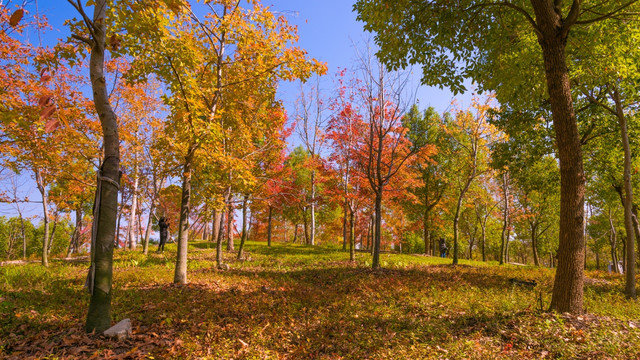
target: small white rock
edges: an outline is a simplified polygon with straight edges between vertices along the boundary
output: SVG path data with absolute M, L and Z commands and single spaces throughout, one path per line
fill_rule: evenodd
M 109 337 L 115 337 L 120 340 L 124 339 L 128 337 L 132 334 L 132 329 L 130 320 L 128 318 L 119 322 L 115 325 L 108 329 L 103 332 L 103 335 Z

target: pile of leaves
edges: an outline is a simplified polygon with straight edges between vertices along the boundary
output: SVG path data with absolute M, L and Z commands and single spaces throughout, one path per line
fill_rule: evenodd
M 622 278 L 618 275 L 589 271 L 586 293 L 587 314 L 580 316 L 546 313 L 554 273 L 548 269 L 467 262 L 458 266 L 449 265 L 450 260 L 422 256 L 383 254 L 383 269 L 374 271 L 368 267 L 369 255 L 360 254 L 357 263 L 348 262 L 348 253 L 329 248 L 276 244 L 269 249 L 264 243 L 249 243 L 247 260 L 235 262 L 235 254 L 225 254 L 230 270 L 216 270 L 214 250 L 206 243 L 191 244 L 188 286 L 171 285 L 175 253 L 145 255 L 128 251 L 117 252 L 114 269 L 113 322 L 130 317 L 134 328 L 132 338 L 120 341 L 84 333 L 82 328 L 89 298 L 83 288 L 86 264 L 56 262 L 48 270 L 35 264 L 0 267 L 0 358 L 92 358 L 303 359 L 321 359 L 512 358 L 547 358 L 622 359 L 640 357 L 640 310 L 637 301 L 625 299 L 622 293 Z M 535 280 L 536 286 L 520 286 L 509 279 Z

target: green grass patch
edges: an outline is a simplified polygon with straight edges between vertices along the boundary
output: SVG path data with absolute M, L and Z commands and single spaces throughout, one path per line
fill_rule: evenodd
M 578 316 L 546 313 L 553 282 L 553 271 L 548 269 L 464 261 L 453 267 L 448 259 L 416 255 L 381 254 L 382 270 L 370 270 L 370 255 L 358 252 L 356 263 L 348 262 L 348 253 L 332 248 L 283 244 L 247 243 L 246 261 L 235 261 L 236 254 L 225 252 L 225 262 L 231 266 L 227 271 L 216 270 L 215 246 L 209 242 L 190 243 L 188 286 L 172 285 L 176 247 L 171 243 L 163 254 L 116 251 L 112 312 L 114 322 L 129 317 L 134 325 L 134 335 L 124 342 L 85 335 L 82 330 L 89 297 L 83 287 L 88 264 L 55 262 L 47 269 L 35 264 L 0 267 L 0 358 L 103 358 L 118 356 L 122 358 L 266 359 L 440 359 L 603 358 L 624 359 L 640 357 L 640 308 L 637 301 L 623 298 L 623 278 L 619 275 L 589 271 L 585 293 L 586 315 Z M 512 285 L 509 278 L 537 281 L 535 288 Z

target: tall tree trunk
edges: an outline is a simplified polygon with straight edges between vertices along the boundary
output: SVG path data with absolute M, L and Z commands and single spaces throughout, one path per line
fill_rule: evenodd
M 484 262 L 488 261 L 486 259 L 486 251 L 485 247 L 486 241 L 486 224 L 488 217 L 488 215 L 484 216 L 484 217 L 482 221 L 481 234 L 481 243 L 482 261 Z
M 223 209 L 219 214 L 218 225 L 218 229 L 216 243 L 216 257 L 217 267 L 220 268 L 223 263 L 223 248 L 222 250 L 223 245 L 224 233 L 225 211 Z
M 94 214 L 95 230 L 92 235 L 92 265 L 90 286 L 91 296 L 85 329 L 89 332 L 99 333 L 110 327 L 111 312 L 112 263 L 118 202 L 118 195 L 120 180 L 120 161 L 118 127 L 117 118 L 110 105 L 104 73 L 104 60 L 106 45 L 106 15 L 109 9 L 109 2 L 105 0 L 95 0 L 94 5 L 94 12 L 91 24 L 92 28 L 91 53 L 89 67 L 94 103 L 102 128 L 103 138 L 104 159 L 99 174 L 97 197 Z
M 226 227 L 227 243 L 227 251 L 233 251 L 235 250 L 234 246 L 233 231 L 233 220 L 234 212 L 233 205 L 231 202 L 231 195 L 229 195 L 228 200 L 228 208 L 226 216 L 227 223 Z
M 610 228 L 609 237 L 609 241 L 611 249 L 611 256 L 613 264 L 613 269 L 615 273 L 620 273 L 618 265 L 617 250 L 617 236 L 615 228 L 613 221 L 612 212 L 609 208 L 609 222 Z
M 79 249 L 81 233 L 83 222 L 82 205 L 78 205 L 75 210 L 75 227 L 66 256 L 66 257 L 70 257 L 70 255 L 74 253 L 78 253 Z
M 240 260 L 244 259 L 244 247 L 247 236 L 247 214 L 248 200 L 249 196 L 245 194 L 243 199 L 242 210 L 242 227 L 241 240 L 238 253 L 237 255 L 237 259 Z
M 425 245 L 424 254 L 431 254 L 431 242 L 429 224 L 429 210 L 427 205 L 426 207 L 423 216 L 423 240 Z M 427 201 L 425 198 L 425 202 Z
M 534 264 L 535 266 L 539 266 L 539 260 L 538 251 L 537 246 L 538 248 L 537 240 L 538 242 L 537 235 L 537 230 L 538 224 L 535 223 L 535 222 L 530 224 L 531 230 L 531 239 L 533 256 L 534 260 Z
M 269 206 L 268 217 L 268 225 L 267 236 L 268 244 L 269 248 L 271 246 L 272 234 L 272 219 L 273 207 L 271 206 Z
M 56 231 L 59 218 L 59 213 L 56 211 L 53 218 L 53 226 L 51 229 L 47 243 L 47 256 L 49 256 L 51 251 L 52 245 L 54 241 L 55 233 Z
M 347 249 L 348 224 L 347 220 L 348 214 L 348 210 L 347 199 L 345 198 L 343 206 L 343 251 L 346 251 Z
M 196 145 L 192 144 L 188 149 L 183 166 L 182 192 L 181 207 L 178 229 L 178 247 L 174 278 L 174 283 L 183 284 L 187 284 L 187 260 L 189 229 L 190 204 L 191 190 L 192 166 Z
M 42 255 L 41 264 L 46 267 L 48 266 L 48 252 L 49 230 L 49 221 L 50 223 L 48 208 L 48 197 L 46 191 L 46 187 L 42 178 L 41 172 L 38 168 L 33 171 L 35 172 L 37 188 L 41 194 L 42 198 L 43 210 L 44 232 L 42 242 Z
M 550 308 L 558 312 L 568 312 L 574 314 L 583 313 L 584 259 L 584 236 L 583 231 L 585 180 L 583 168 L 581 143 L 572 98 L 568 68 L 566 64 L 565 49 L 570 28 L 574 22 L 574 18 L 563 19 L 554 2 L 549 0 L 531 0 L 539 32 L 538 41 L 542 49 L 548 93 L 550 102 L 559 160 L 561 180 L 561 196 L 558 262 Z M 569 15 L 576 18 L 580 11 L 580 2 L 574 2 Z
M 508 253 L 508 237 L 507 232 L 508 228 L 509 208 L 509 204 L 508 183 L 506 171 L 503 175 L 503 194 L 504 198 L 503 219 L 503 226 L 501 236 L 501 243 L 499 264 L 502 265 L 505 263 L 506 257 L 506 253 Z
M 296 223 L 294 227 L 294 234 L 293 243 L 295 244 L 297 240 L 298 230 L 299 224 Z
M 373 256 L 375 245 L 374 246 L 375 240 L 375 231 L 376 233 L 375 224 L 376 224 L 375 219 L 375 208 L 374 211 L 371 215 L 370 226 L 371 231 L 370 232 L 369 246 L 369 250 L 372 256 Z
M 315 170 L 312 170 L 311 175 L 311 216 L 310 233 L 307 238 L 309 245 L 315 245 L 315 229 L 316 225 L 315 212 L 315 195 L 316 190 L 315 177 Z M 305 236 L 307 236 L 307 229 L 305 224 Z
M 453 252 L 453 260 L 452 265 L 458 265 L 459 237 L 459 217 L 463 199 L 466 191 L 467 186 L 460 194 L 457 201 L 455 213 L 453 221 L 453 241 L 454 245 Z
M 143 254 L 146 255 L 148 254 L 150 236 L 152 228 L 152 219 L 155 208 L 155 205 L 153 200 L 149 210 L 149 212 L 148 219 L 145 231 L 145 235 L 143 245 Z
M 635 273 L 636 263 L 634 247 L 634 227 L 632 219 L 633 194 L 631 180 L 631 153 L 627 128 L 627 121 L 623 109 L 621 100 L 617 89 L 613 91 L 613 96 L 616 107 L 616 111 L 621 133 L 622 142 L 624 151 L 624 186 L 625 190 L 624 205 L 624 212 L 626 239 L 626 264 L 628 265 L 626 271 L 626 282 L 625 293 L 628 298 L 636 298 Z
M 137 212 L 138 194 L 138 186 L 139 182 L 137 158 L 137 152 L 134 156 L 134 167 L 132 195 L 132 203 L 130 211 L 128 231 L 128 239 L 129 241 L 128 246 L 130 250 L 135 250 L 137 246 L 137 233 L 135 223 Z
M 508 221 L 506 234 L 505 245 L 505 260 L 508 264 L 510 261 L 510 248 L 509 250 L 510 244 L 510 232 L 511 228 L 510 227 L 511 223 L 511 219 L 509 216 Z
M 222 242 L 224 242 L 225 230 L 225 221 L 226 217 L 225 216 L 226 212 L 224 209 L 220 211 L 219 218 L 218 234 L 217 237 Z
M 22 214 L 22 212 L 19 206 L 17 206 L 17 209 L 21 226 L 22 249 L 22 257 L 25 261 L 26 260 L 27 254 L 27 244 L 25 226 L 24 218 Z
M 211 241 L 213 242 L 217 242 L 219 231 L 220 233 L 220 227 L 221 225 L 220 218 L 223 211 L 221 211 L 214 209 L 213 212 L 212 230 L 211 235 Z
M 355 236 L 354 238 L 355 232 L 355 215 L 353 210 L 350 210 L 349 230 L 349 243 L 350 261 L 355 261 Z
M 379 189 L 375 196 L 375 218 L 373 244 L 373 251 L 372 268 L 375 269 L 380 268 L 380 263 L 379 259 L 380 257 L 381 235 L 381 217 L 382 189 Z
M 114 242 L 114 246 L 118 248 L 120 247 L 121 221 L 123 213 L 124 206 L 126 202 L 123 195 L 122 199 L 121 197 L 122 202 L 117 212 L 117 221 L 116 232 Z M 124 186 L 122 186 L 121 189 L 122 190 L 122 194 L 124 194 Z
M 309 231 L 309 227 L 308 220 L 306 212 L 306 209 L 303 209 L 303 224 L 304 236 L 305 244 L 310 245 L 311 245 Z

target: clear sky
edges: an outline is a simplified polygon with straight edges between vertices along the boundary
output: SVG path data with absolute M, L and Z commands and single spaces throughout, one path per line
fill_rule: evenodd
M 333 89 L 333 78 L 338 68 L 351 68 L 356 64 L 354 46 L 364 47 L 368 38 L 373 42 L 372 36 L 364 31 L 361 23 L 356 21 L 356 13 L 352 12 L 353 0 L 263 0 L 263 4 L 271 6 L 272 10 L 286 16 L 289 22 L 298 26 L 299 46 L 308 51 L 309 56 L 327 63 L 329 69 L 328 74 L 321 84 L 323 93 L 330 94 Z M 65 20 L 78 16 L 67 0 L 37 0 L 30 3 L 29 10 L 35 13 L 36 7 L 39 13 L 46 15 L 53 29 L 42 35 L 43 43 L 52 44 L 58 39 L 68 37 L 68 31 L 63 24 Z M 452 92 L 431 87 L 419 86 L 419 77 L 420 69 L 416 68 L 412 86 L 418 88 L 417 99 L 422 109 L 432 105 L 439 112 L 447 111 L 453 98 Z M 283 83 L 279 89 L 279 96 L 283 101 L 290 115 L 294 113 L 294 102 L 298 96 L 299 84 Z M 39 194 L 35 189 L 35 184 L 27 179 L 22 178 L 23 187 L 34 186 L 27 193 L 32 200 L 39 200 Z M 0 204 L 0 216 L 5 215 L 11 216 L 16 213 L 12 205 Z M 36 204 L 25 204 L 27 214 L 41 214 L 41 205 Z M 466 94 L 458 97 L 460 103 L 464 106 L 469 105 L 470 95 Z M 0 177 L 0 187 L 6 191 L 9 184 Z M 28 34 L 32 41 L 37 41 L 37 34 Z

